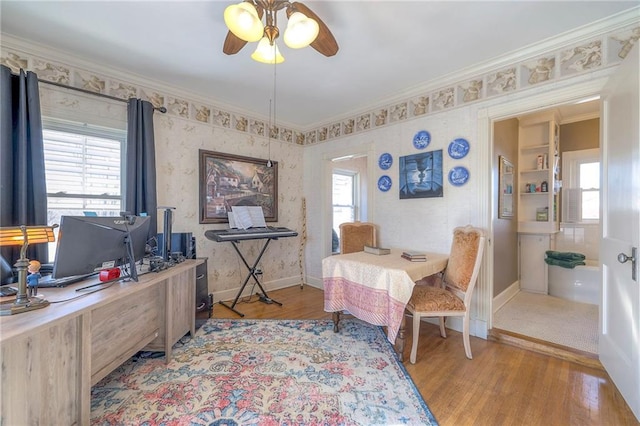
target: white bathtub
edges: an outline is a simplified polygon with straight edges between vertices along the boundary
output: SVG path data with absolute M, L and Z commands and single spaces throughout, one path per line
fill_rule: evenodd
M 598 305 L 600 296 L 601 278 L 600 269 L 597 261 L 590 260 L 586 260 L 586 265 L 577 266 L 573 269 L 564 268 L 559 266 L 548 265 L 548 289 L 549 295 L 573 301 Z

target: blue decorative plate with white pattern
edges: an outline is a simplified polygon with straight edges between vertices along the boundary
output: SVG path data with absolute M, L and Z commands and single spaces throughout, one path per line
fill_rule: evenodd
M 386 175 L 384 175 L 379 178 L 378 183 L 378 189 L 383 192 L 387 192 L 391 187 L 392 185 L 392 181 L 390 177 Z
M 460 159 L 464 157 L 468 154 L 470 147 L 469 142 L 465 139 L 461 138 L 457 138 L 450 143 L 448 147 L 448 152 L 450 157 L 454 159 Z
M 422 149 L 426 148 L 429 144 L 431 139 L 431 136 L 429 132 L 425 130 L 420 130 L 422 131 L 417 132 L 414 137 L 413 140 L 413 144 L 416 149 Z
M 392 166 L 393 160 L 392 155 L 388 153 L 384 153 L 380 155 L 378 163 L 380 168 L 383 170 L 387 170 L 388 169 Z
M 467 168 L 462 166 L 458 166 L 451 169 L 448 176 L 448 179 L 451 184 L 455 186 L 460 186 L 465 185 L 469 178 L 469 172 Z

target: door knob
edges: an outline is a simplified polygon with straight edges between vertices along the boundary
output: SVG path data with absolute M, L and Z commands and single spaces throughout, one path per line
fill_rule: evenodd
M 620 263 L 625 263 L 630 260 L 631 260 L 631 266 L 632 272 L 631 270 L 632 279 L 633 281 L 637 281 L 637 276 L 636 272 L 637 266 L 636 267 L 637 257 L 637 249 L 636 247 L 632 247 L 632 249 L 631 256 L 628 256 L 624 253 L 620 253 L 618 254 L 617 259 Z
M 628 260 L 635 261 L 635 259 L 633 255 L 631 256 L 627 256 L 627 255 L 623 253 L 619 253 L 617 257 L 617 259 L 620 263 L 624 263 L 628 261 Z

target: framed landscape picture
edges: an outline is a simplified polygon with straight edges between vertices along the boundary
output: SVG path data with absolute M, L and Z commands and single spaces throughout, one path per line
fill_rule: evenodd
M 267 167 L 267 160 L 240 156 L 210 151 L 199 150 L 199 185 L 200 207 L 200 223 L 228 223 L 228 214 L 233 206 L 258 206 L 262 207 L 266 222 L 276 222 L 278 217 L 277 195 L 278 171 L 278 162 L 271 161 L 271 167 Z

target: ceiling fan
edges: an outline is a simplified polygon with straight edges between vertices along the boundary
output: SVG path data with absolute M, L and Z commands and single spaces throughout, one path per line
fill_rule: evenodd
M 277 12 L 282 9 L 286 9 L 286 14 L 289 21 L 284 36 L 285 44 L 292 48 L 301 48 L 309 45 L 320 53 L 328 57 L 335 55 L 339 48 L 334 36 L 323 21 L 305 5 L 299 2 L 291 2 L 283 0 L 246 0 L 240 3 L 228 6 L 225 10 L 224 18 L 229 30 L 223 46 L 223 52 L 228 55 L 236 54 L 249 42 L 260 41 L 260 45 L 271 46 L 275 53 L 270 56 L 273 62 L 275 54 L 279 55 L 275 41 L 281 35 L 277 25 Z M 266 14 L 266 24 L 262 25 L 262 18 Z M 256 58 L 252 55 L 258 61 L 267 62 Z M 280 55 L 280 62 L 284 60 Z

